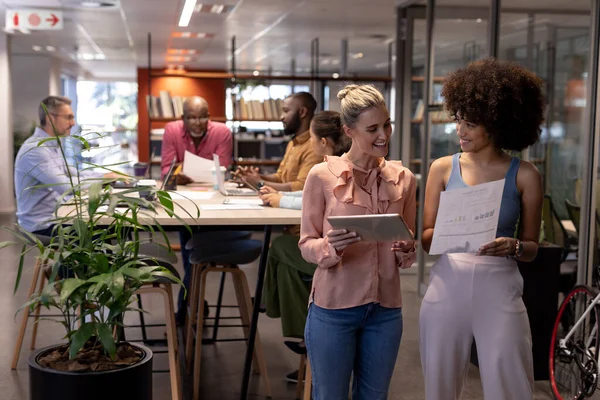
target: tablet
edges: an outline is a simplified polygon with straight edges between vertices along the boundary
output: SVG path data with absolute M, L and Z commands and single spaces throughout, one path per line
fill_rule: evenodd
M 403 219 L 399 214 L 374 214 L 370 215 L 328 216 L 328 221 L 333 228 L 357 232 L 363 240 L 374 241 L 390 241 L 413 240 L 413 236 Z

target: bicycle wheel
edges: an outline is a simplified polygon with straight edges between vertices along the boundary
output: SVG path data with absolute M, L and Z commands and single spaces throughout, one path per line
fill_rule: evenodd
M 598 381 L 597 348 L 599 341 L 600 310 L 596 305 L 577 328 L 573 330 L 576 324 L 597 295 L 588 286 L 576 286 L 567 296 L 560 307 L 553 329 L 550 353 L 550 383 L 555 397 L 559 400 L 576 400 L 588 398 L 595 394 Z M 563 340 L 573 329 L 572 335 L 567 341 Z M 594 398 L 600 398 L 597 394 Z

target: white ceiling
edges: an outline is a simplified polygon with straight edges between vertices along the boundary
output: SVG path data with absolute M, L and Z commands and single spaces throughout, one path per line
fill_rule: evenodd
M 350 54 L 363 53 L 364 57 L 360 59 L 348 58 L 348 72 L 373 75 L 387 75 L 388 44 L 395 36 L 395 0 L 213 0 L 212 3 L 236 6 L 231 13 L 223 15 L 195 12 L 187 29 L 178 28 L 177 24 L 184 0 L 101 0 L 100 1 L 117 3 L 117 7 L 104 9 L 82 9 L 80 0 L 0 0 L 0 16 L 3 21 L 5 8 L 28 7 L 62 9 L 65 15 L 64 30 L 56 32 L 32 32 L 26 35 L 18 33 L 13 36 L 13 48 L 16 53 L 33 53 L 32 46 L 53 46 L 58 49 L 53 55 L 72 61 L 77 56 L 103 54 L 106 60 L 78 61 L 81 71 L 99 79 L 135 79 L 135 67 L 148 65 L 148 33 L 152 33 L 152 67 L 163 67 L 181 62 L 167 62 L 167 49 L 173 48 L 198 50 L 192 61 L 183 63 L 189 69 L 218 70 L 230 70 L 231 37 L 236 36 L 236 66 L 238 70 L 253 70 L 290 72 L 292 58 L 296 61 L 297 72 L 308 72 L 311 64 L 311 40 L 319 37 L 320 71 L 336 72 L 338 67 L 341 39 L 348 38 Z M 479 22 L 465 14 L 465 18 L 437 19 L 435 44 L 438 54 L 462 52 L 465 42 L 476 40 L 485 45 L 487 25 L 485 19 Z M 501 45 L 524 44 L 527 21 L 527 13 L 502 12 Z M 539 30 L 547 25 L 589 27 L 588 16 L 575 16 L 566 13 L 536 15 L 536 26 Z M 566 10 L 565 0 L 502 0 L 503 8 L 516 9 Z M 438 6 L 466 6 L 487 7 L 490 0 L 437 0 Z M 171 39 L 172 32 L 185 31 L 211 33 L 213 38 L 195 39 Z M 569 0 L 569 10 L 589 11 L 590 0 Z M 417 24 L 415 36 L 417 50 L 424 44 L 424 29 L 422 24 Z

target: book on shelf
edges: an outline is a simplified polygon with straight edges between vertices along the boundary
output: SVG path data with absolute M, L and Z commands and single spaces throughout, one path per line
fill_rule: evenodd
M 446 110 L 439 110 L 435 111 L 429 111 L 429 117 L 433 123 L 453 123 L 454 121 L 453 119 Z M 423 121 L 424 113 L 424 108 L 423 101 L 419 100 L 415 111 L 413 115 L 412 122 L 416 123 L 420 123 Z
M 156 128 L 150 130 L 150 140 L 153 141 L 162 141 L 163 139 L 165 129 L 163 128 Z
M 159 96 L 146 95 L 146 100 L 147 108 L 150 118 L 180 118 L 183 114 L 183 104 L 187 97 L 179 96 L 173 96 L 167 91 L 160 91 Z
M 422 120 L 424 112 L 424 103 L 422 99 L 419 99 L 412 118 L 414 120 Z
M 231 95 L 231 100 L 233 108 L 233 119 L 240 120 L 263 120 L 272 121 L 279 120 L 282 113 L 283 100 L 279 99 L 267 99 L 263 101 L 257 100 L 247 100 L 242 97 L 238 99 L 235 95 Z

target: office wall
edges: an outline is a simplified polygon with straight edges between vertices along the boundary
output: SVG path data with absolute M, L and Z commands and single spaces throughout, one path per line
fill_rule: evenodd
M 12 213 L 15 209 L 15 203 L 13 193 L 13 140 L 12 132 L 11 81 L 10 59 L 11 57 L 11 37 L 0 31 L 0 187 L 4 193 L 0 197 L 0 213 Z
M 38 108 L 41 100 L 50 94 L 51 73 L 54 66 L 51 58 L 46 56 L 13 54 L 11 58 L 12 84 L 13 114 L 13 125 L 15 130 L 20 131 L 24 131 L 29 130 L 32 124 L 38 121 L 37 114 Z

